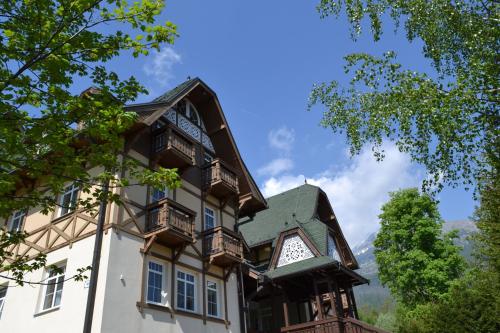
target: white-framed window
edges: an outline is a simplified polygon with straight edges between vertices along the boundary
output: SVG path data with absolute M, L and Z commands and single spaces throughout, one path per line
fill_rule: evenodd
M 167 197 L 168 197 L 168 188 L 166 187 L 162 189 L 152 188 L 151 191 L 151 203 L 153 203 L 157 201 L 159 201 Z
M 51 269 L 47 271 L 47 278 L 43 281 L 46 285 L 44 286 L 43 299 L 41 310 L 43 311 L 54 308 L 59 307 L 61 303 L 65 274 L 65 265 L 63 265 L 58 267 L 58 270 Z
M 213 228 L 216 226 L 216 222 L 215 211 L 210 208 L 206 207 L 205 206 L 204 215 L 204 222 L 205 226 L 204 230 L 208 230 Z
M 12 216 L 10 222 L 8 226 L 8 230 L 11 232 L 18 232 L 22 231 L 25 217 L 26 215 L 26 210 L 17 210 Z
M 59 216 L 62 216 L 73 211 L 76 207 L 76 203 L 78 198 L 79 186 L 75 183 L 74 183 L 66 187 L 65 187 L 64 191 L 60 197 L 59 206 L 60 204 Z
M 195 276 L 189 273 L 181 271 L 177 271 L 177 309 L 179 309 L 192 312 L 196 312 L 196 289 Z
M 4 285 L 1 285 L 0 288 L 0 317 L 1 319 L 3 309 L 4 307 L 6 297 L 8 286 Z
M 218 285 L 215 281 L 207 280 L 207 315 L 210 316 L 214 317 L 218 317 L 220 316 L 219 307 L 219 302 Z
M 161 305 L 165 305 L 166 298 L 166 294 L 163 289 L 166 289 L 166 283 L 165 279 L 166 275 L 166 270 L 165 265 L 155 261 L 149 261 L 148 264 L 147 294 L 146 298 L 146 302 Z

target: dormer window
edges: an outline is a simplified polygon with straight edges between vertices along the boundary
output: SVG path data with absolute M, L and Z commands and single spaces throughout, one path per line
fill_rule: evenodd
M 338 252 L 337 249 L 335 241 L 332 235 L 330 234 L 328 234 L 327 244 L 328 256 L 333 259 L 339 262 L 341 262 L 341 260 Z
M 189 100 L 185 99 L 178 102 L 176 107 L 178 112 L 185 116 L 187 118 L 193 123 L 199 126 L 200 126 L 200 118 L 198 112 L 194 106 Z

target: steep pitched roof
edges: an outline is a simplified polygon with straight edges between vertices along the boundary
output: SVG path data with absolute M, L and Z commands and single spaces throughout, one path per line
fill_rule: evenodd
M 240 212 L 241 216 L 247 215 L 266 208 L 267 204 L 259 189 L 244 162 L 237 147 L 233 136 L 230 129 L 215 92 L 199 78 L 195 77 L 187 80 L 148 103 L 129 105 L 125 106 L 126 110 L 132 111 L 138 113 L 138 118 L 132 131 L 137 131 L 146 126 L 150 126 L 179 101 L 188 96 L 203 96 L 206 102 L 208 98 L 215 112 L 208 115 L 205 118 L 208 134 L 217 151 L 223 151 L 227 158 L 225 161 L 238 170 L 244 181 L 240 183 Z M 212 128 L 208 128 L 208 121 L 210 121 Z
M 358 265 L 355 258 L 344 237 L 340 227 L 334 215 L 325 193 L 319 187 L 306 184 L 271 197 L 267 198 L 269 208 L 258 213 L 252 217 L 243 218 L 239 220 L 238 228 L 245 239 L 249 247 L 252 247 L 271 242 L 274 246 L 279 235 L 284 232 L 294 228 L 300 228 L 322 254 L 327 255 L 327 236 L 329 232 L 329 226 L 334 230 L 337 246 L 337 250 L 342 252 L 343 256 L 347 265 L 351 268 L 356 269 Z M 327 209 L 331 211 L 332 220 L 328 222 L 328 225 L 321 220 L 318 212 L 320 203 L 323 205 L 320 210 L 325 211 L 325 204 Z
M 194 77 L 196 78 L 186 80 L 174 88 L 170 90 L 156 98 L 151 102 L 155 103 L 164 102 L 169 102 L 173 99 L 179 95 L 183 93 L 183 91 L 189 89 L 192 85 L 198 81 L 202 81 L 197 77 Z
M 307 225 L 314 216 L 319 187 L 306 184 L 299 187 L 292 189 L 271 197 L 267 198 L 269 208 L 258 213 L 253 217 L 240 219 L 239 224 L 239 229 L 250 247 L 273 240 L 283 231 L 298 227 L 303 228 L 309 234 Z M 311 228 L 316 230 L 316 227 Z

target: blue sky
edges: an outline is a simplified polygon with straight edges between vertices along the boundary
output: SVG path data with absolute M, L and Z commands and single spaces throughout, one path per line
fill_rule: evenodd
M 380 205 L 388 199 L 387 192 L 409 186 L 417 186 L 425 176 L 425 171 L 396 150 L 389 142 L 386 146 L 389 155 L 384 163 L 376 163 L 368 150 L 351 159 L 346 152 L 345 138 L 319 126 L 322 109 L 316 108 L 310 112 L 306 111 L 307 98 L 313 84 L 334 79 L 346 84 L 348 79 L 343 70 L 343 56 L 353 52 L 367 52 L 378 54 L 390 50 L 396 51 L 400 62 L 412 69 L 429 71 L 428 61 L 421 56 L 421 44 L 408 43 L 401 32 L 395 34 L 392 27 L 387 28 L 380 42 L 374 44 L 367 30 L 355 43 L 350 38 L 349 27 L 345 19 L 320 19 L 315 9 L 317 1 L 241 1 L 221 0 L 215 1 L 173 0 L 168 2 L 160 20 L 171 20 L 178 25 L 179 36 L 174 45 L 162 47 L 161 52 L 137 59 L 123 55 L 108 66 L 124 77 L 133 75 L 150 90 L 151 96 L 141 96 L 139 102 L 148 101 L 191 76 L 201 78 L 217 93 L 243 158 L 261 189 L 267 196 L 303 183 L 306 177 L 309 183 L 318 184 L 327 192 L 346 235 L 352 246 L 379 228 L 377 218 Z M 471 215 L 474 205 L 472 194 L 461 189 L 445 189 L 439 196 L 443 218 L 447 220 L 466 219 Z

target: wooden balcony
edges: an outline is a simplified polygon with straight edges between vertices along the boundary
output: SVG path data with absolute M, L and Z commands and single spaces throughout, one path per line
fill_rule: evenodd
M 221 160 L 217 159 L 204 166 L 203 174 L 204 178 L 203 188 L 206 192 L 220 198 L 226 198 L 230 196 L 239 194 L 239 190 L 238 179 L 236 171 Z
M 203 256 L 208 259 L 210 263 L 223 267 L 236 263 L 242 262 L 243 258 L 243 244 L 238 234 L 224 227 L 215 227 L 215 228 L 205 231 L 203 235 Z
M 153 132 L 153 146 L 154 160 L 161 165 L 170 168 L 178 168 L 180 169 L 189 166 L 195 165 L 195 145 L 192 140 L 173 127 L 172 123 L 162 128 Z
M 194 224 L 195 212 L 192 211 L 169 199 L 164 199 L 148 206 L 147 224 L 146 237 L 155 236 L 158 241 L 168 246 L 177 246 L 187 242 L 194 242 Z
M 388 332 L 372 326 L 353 318 L 348 317 L 348 318 L 331 317 L 326 319 L 297 324 L 281 328 L 281 333 L 388 333 Z

